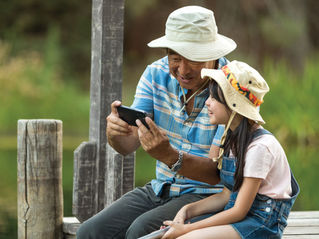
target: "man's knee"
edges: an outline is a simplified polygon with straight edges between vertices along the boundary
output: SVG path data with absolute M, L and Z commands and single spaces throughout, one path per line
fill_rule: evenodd
M 93 232 L 92 227 L 88 221 L 86 221 L 81 224 L 81 225 L 78 229 L 76 233 L 76 238 L 79 239 L 84 239 L 93 238 L 93 235 L 90 234 Z
M 104 222 L 97 220 L 93 220 L 96 218 L 92 217 L 92 218 L 86 221 L 81 225 L 77 231 L 76 236 L 77 239 L 104 239 L 108 238 L 117 239 L 121 239 L 125 238 L 125 234 L 127 227 L 124 226 L 120 227 L 116 226 L 118 225 L 113 225 L 111 221 Z
M 149 233 L 147 231 L 148 226 L 146 221 L 144 223 L 137 219 L 131 224 L 131 225 L 128 229 L 126 233 L 126 239 L 135 239 L 143 236 Z
M 126 233 L 126 239 L 135 239 L 141 237 L 159 229 L 162 222 L 160 219 L 156 218 L 156 215 L 152 215 L 151 213 L 145 213 L 139 217 L 135 220 L 134 221 L 128 229 Z

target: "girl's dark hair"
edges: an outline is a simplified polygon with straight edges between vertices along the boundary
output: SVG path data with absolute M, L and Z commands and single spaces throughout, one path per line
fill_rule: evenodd
M 234 174 L 235 183 L 233 191 L 238 191 L 242 185 L 243 179 L 243 174 L 245 163 L 245 157 L 247 149 L 252 140 L 251 126 L 248 121 L 247 117 L 243 117 L 243 118 L 239 125 L 234 132 L 228 129 L 227 136 L 225 140 L 224 149 L 224 154 L 229 154 L 230 150 L 232 151 L 233 155 L 237 158 L 235 176 Z M 209 90 L 210 96 L 220 103 L 224 105 L 229 112 L 229 116 L 231 114 L 231 110 L 228 106 L 224 97 L 224 95 L 220 87 L 213 79 L 209 86 Z

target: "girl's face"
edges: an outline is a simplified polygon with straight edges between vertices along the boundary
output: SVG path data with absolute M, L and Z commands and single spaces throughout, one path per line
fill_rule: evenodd
M 223 104 L 219 102 L 215 99 L 210 96 L 209 97 L 206 101 L 206 105 L 209 113 L 210 121 L 211 124 L 227 124 L 228 121 L 230 117 L 227 109 L 224 104 Z
M 228 121 L 230 117 L 230 112 L 226 105 L 220 102 L 213 97 L 211 93 L 208 99 L 207 99 L 205 103 L 207 107 L 210 119 L 210 123 L 213 124 L 227 124 Z M 218 90 L 219 100 L 221 97 L 221 93 L 219 89 Z M 216 91 L 215 94 L 217 93 Z

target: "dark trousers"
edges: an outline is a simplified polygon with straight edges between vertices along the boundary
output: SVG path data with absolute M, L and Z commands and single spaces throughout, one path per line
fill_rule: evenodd
M 179 209 L 185 205 L 205 198 L 210 195 L 187 194 L 177 197 L 169 198 L 169 186 L 164 187 L 161 197 L 157 197 L 154 193 L 150 184 L 150 183 L 143 187 L 134 189 L 134 190 L 126 194 L 109 206 L 83 223 L 77 231 L 77 238 L 80 239 L 111 239 L 119 238 L 136 239 L 159 229 L 165 220 L 173 220 Z

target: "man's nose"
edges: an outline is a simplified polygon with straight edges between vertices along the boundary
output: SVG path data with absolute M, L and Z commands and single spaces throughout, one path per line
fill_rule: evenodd
M 180 62 L 179 67 L 179 72 L 182 76 L 186 76 L 187 74 L 188 73 L 189 73 L 191 69 L 190 68 L 187 60 L 186 59 L 182 59 Z

